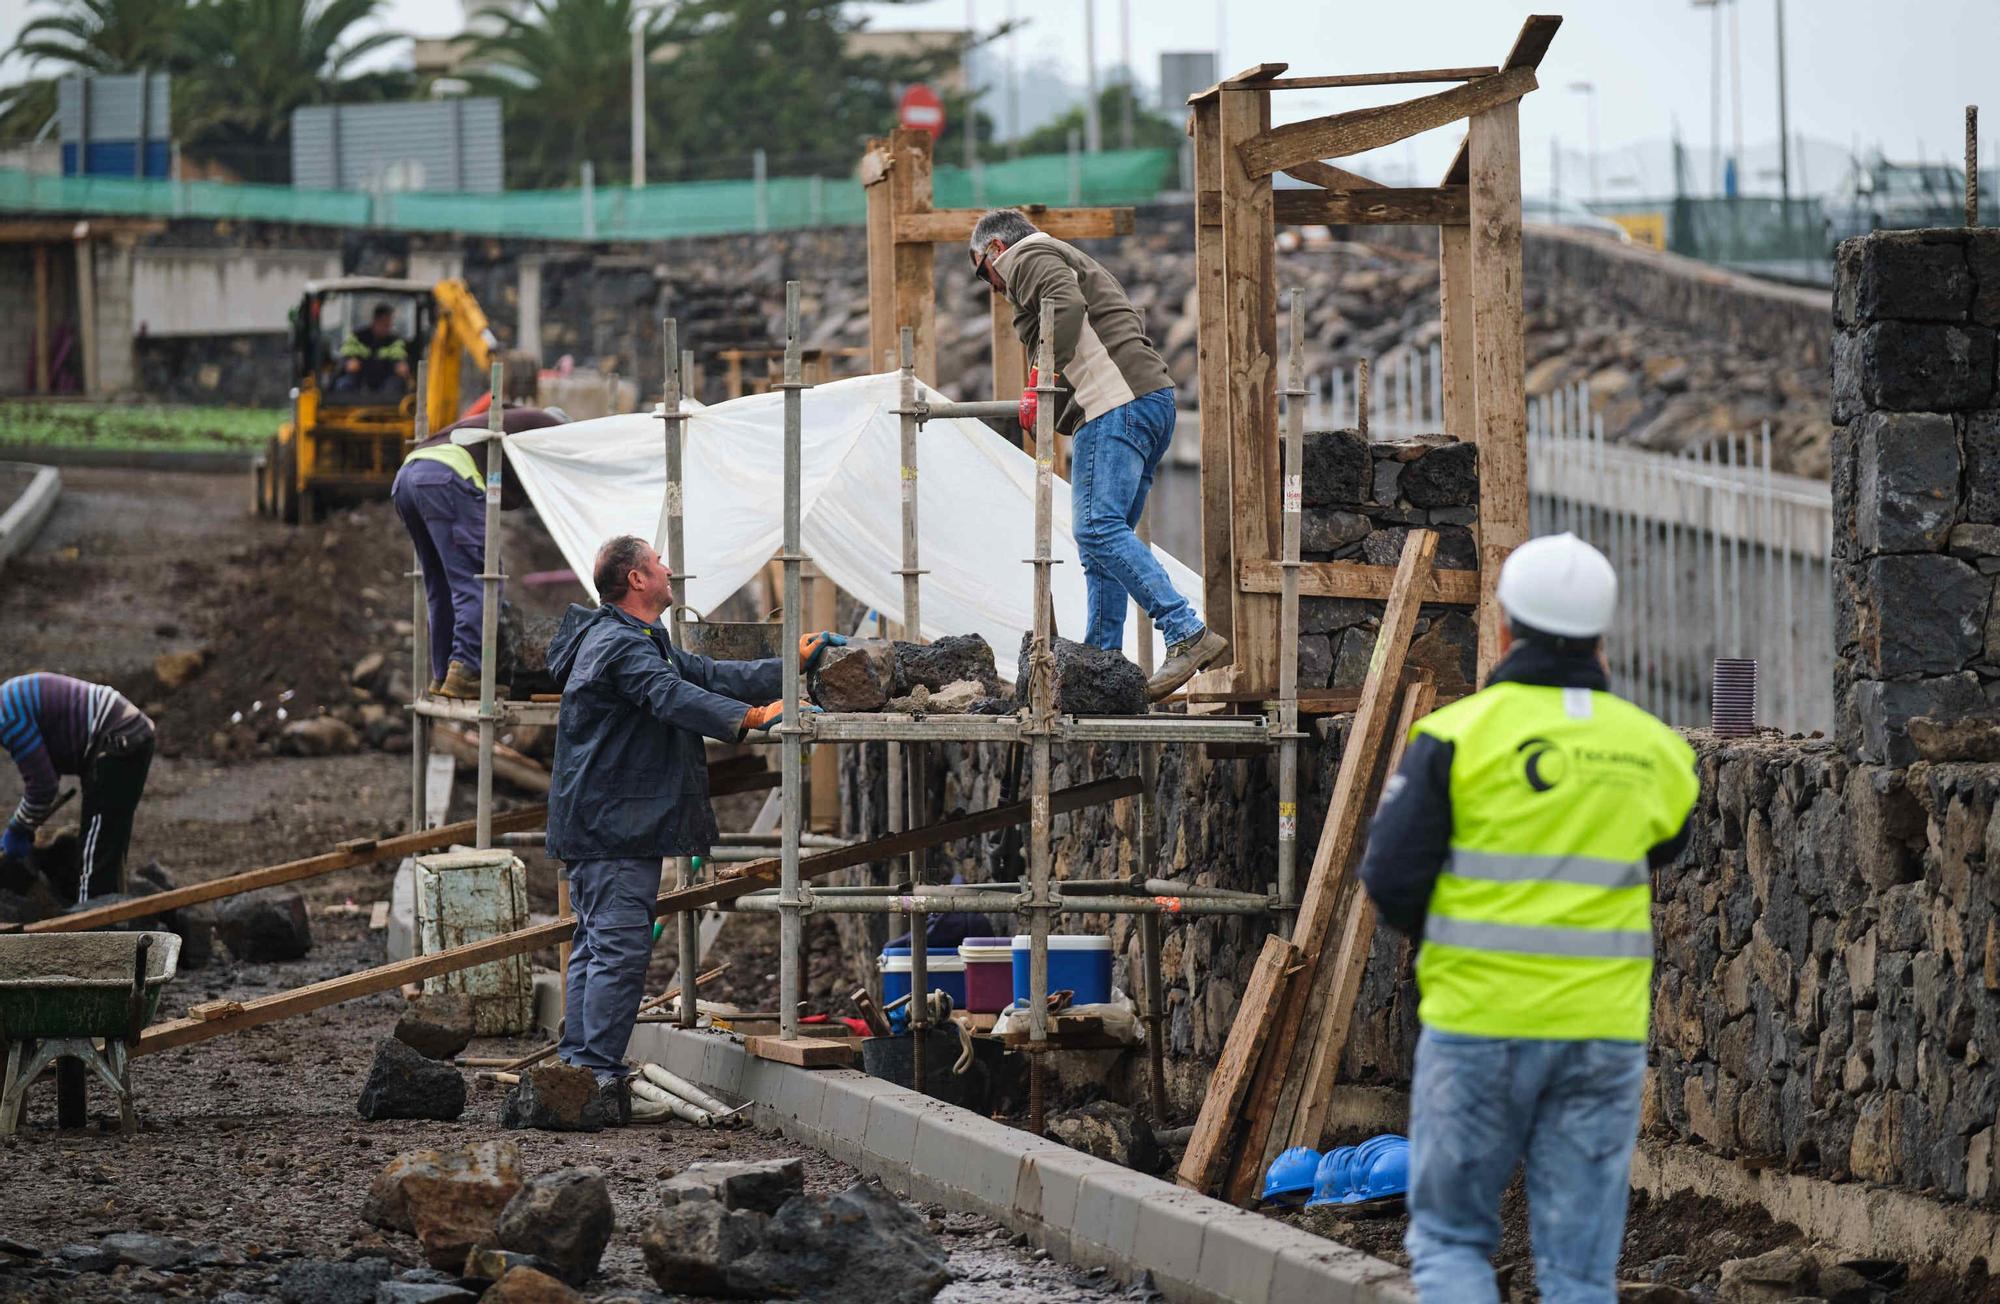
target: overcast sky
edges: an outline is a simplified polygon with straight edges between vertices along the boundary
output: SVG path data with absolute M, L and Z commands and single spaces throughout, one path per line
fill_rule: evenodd
M 1789 0 L 1786 9 L 1791 129 L 1840 148 L 1881 146 L 1894 159 L 1962 157 L 1962 108 L 1986 98 L 1983 167 L 2000 157 L 2000 82 L 1992 58 L 2000 46 L 2000 0 Z M 1266 60 L 1289 59 L 1293 75 L 1498 63 L 1532 5 L 1498 0 L 1096 0 L 1098 63 L 1107 68 L 1121 58 L 1121 14 L 1130 7 L 1132 61 L 1143 84 L 1154 83 L 1161 51 L 1220 48 L 1225 72 Z M 1565 148 L 1565 190 L 1574 190 L 1590 131 L 1589 95 L 1569 89 L 1576 81 L 1594 84 L 1603 175 L 1607 180 L 1636 170 L 1635 155 L 1620 164 L 1619 151 L 1668 138 L 1676 121 L 1688 146 L 1705 152 L 1710 130 L 1710 12 L 1686 0 L 1546 0 L 1540 7 L 1567 16 L 1522 113 L 1524 180 L 1531 191 L 1546 186 L 1552 137 Z M 1084 0 L 924 0 L 908 5 L 861 4 L 881 26 L 964 27 L 969 13 L 985 29 L 1014 15 L 1027 22 L 1018 45 L 1024 62 L 1061 61 L 1082 81 Z M 1754 174 L 1771 163 L 1777 123 L 1775 0 L 1735 0 L 1742 72 L 1742 132 L 1749 154 L 1745 189 L 1776 190 Z M 1349 92 L 1298 91 L 1275 97 L 1279 122 L 1384 101 L 1423 87 Z M 389 0 L 387 22 L 416 34 L 447 34 L 460 26 L 459 0 Z M 1439 130 L 1369 161 L 1376 168 L 1428 176 L 1441 168 L 1457 137 Z M 47 0 L 0 0 L 0 42 L 10 46 L 26 12 L 46 12 Z M 1725 80 L 1720 133 L 1725 152 L 1732 138 L 1731 97 Z M 1724 11 L 1722 54 L 1728 77 L 1730 16 Z M 19 62 L 9 61 L 0 74 L 20 76 Z M 1651 177 L 1648 189 L 1658 191 L 1671 178 Z

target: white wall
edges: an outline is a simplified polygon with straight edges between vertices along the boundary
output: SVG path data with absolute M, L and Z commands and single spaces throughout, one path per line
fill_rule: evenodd
M 133 334 L 164 336 L 287 332 L 290 311 L 297 303 L 307 280 L 337 277 L 341 270 L 339 251 L 221 250 L 181 250 L 150 248 L 137 251 L 133 261 L 131 314 Z

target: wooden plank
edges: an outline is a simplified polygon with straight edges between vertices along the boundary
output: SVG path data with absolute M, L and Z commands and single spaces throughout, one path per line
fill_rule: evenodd
M 1359 707 L 1339 768 L 1292 935 L 1309 972 L 1319 965 L 1346 882 L 1344 868 L 1368 805 L 1371 782 L 1397 708 L 1397 692 L 1421 602 L 1424 576 L 1432 567 L 1438 536 L 1430 530 L 1412 530 L 1406 539 L 1394 587 L 1387 601 Z M 1250 1125 L 1226 1189 L 1232 1201 L 1251 1189 L 1267 1163 L 1267 1142 L 1287 1135 L 1298 1086 L 1292 1071 L 1299 1031 L 1305 1021 L 1311 992 L 1307 989 L 1283 1002 L 1246 1113 Z M 1239 1019 L 1230 1036 L 1247 1035 Z
M 1355 189 L 1281 189 L 1274 193 L 1275 221 L 1282 225 L 1464 225 L 1468 220 L 1468 199 L 1465 187 L 1407 188 L 1380 187 Z
M 1358 841 L 1350 848 L 1347 874 L 1355 883 L 1332 966 L 1320 968 L 1330 988 L 1312 1045 L 1312 1053 L 1287 1145 L 1318 1145 L 1324 1129 L 1334 1083 L 1349 1038 L 1353 1017 L 1375 931 L 1376 913 L 1372 900 L 1356 879 L 1364 848 Z M 1410 684 L 1404 691 L 1402 710 L 1394 730 L 1383 778 L 1396 772 L 1413 725 L 1432 710 L 1436 695 L 1435 685 L 1427 679 Z
M 30 933 L 86 931 L 271 886 L 290 883 L 342 870 L 439 850 L 475 837 L 475 821 L 464 822 L 392 837 L 356 840 L 333 852 L 261 868 L 31 923 L 21 931 Z M 539 805 L 493 815 L 493 833 L 498 834 L 540 827 L 546 820 L 546 806 Z
M 990 327 L 993 397 L 1002 400 L 1020 395 L 1025 391 L 1027 366 L 1026 351 L 1015 332 L 1013 325 L 1014 305 L 1002 292 L 992 291 L 990 295 Z M 1033 436 L 1017 427 L 1007 433 L 1012 436 L 1018 433 L 1023 447 L 1032 453 Z
M 198 1003 L 189 1007 L 187 1013 L 189 1018 L 205 1021 L 221 1018 L 240 1013 L 244 1008 L 241 1002 L 228 999 L 219 999 Z
M 49 270 L 49 246 L 46 242 L 33 245 L 34 292 L 35 300 L 34 333 L 32 345 L 34 360 L 34 392 L 38 394 L 50 393 L 50 344 L 52 337 Z
M 548 771 L 532 759 L 512 748 L 496 742 L 493 748 L 492 771 L 495 776 L 522 790 L 546 795 L 550 790 L 552 780 Z M 433 739 L 457 760 L 476 767 L 479 756 L 479 745 L 476 733 L 444 722 L 438 722 L 433 729 Z
M 1060 240 L 1098 239 L 1132 235 L 1136 229 L 1136 211 L 1129 207 L 1070 208 L 1041 205 L 1017 205 L 1038 229 Z M 967 247 L 975 224 L 987 209 L 941 209 L 898 215 L 894 233 L 898 243 L 952 243 Z M 962 251 L 954 251 L 959 259 L 966 257 Z
M 1563 20 L 1560 15 L 1530 15 L 1524 21 L 1521 29 L 1502 66 L 1503 71 L 1519 68 L 1538 68 Z M 1462 141 L 1443 177 L 1443 184 L 1465 184 L 1469 179 L 1469 161 L 1467 143 Z
M 1289 63 L 1257 63 L 1220 82 L 1190 96 L 1188 101 L 1190 105 L 1213 101 L 1224 88 L 1268 81 L 1277 77 L 1288 69 Z
M 1478 442 L 1473 390 L 1473 348 L 1470 255 L 1470 233 L 1466 227 L 1457 226 L 1440 229 L 1441 385 L 1445 431 L 1463 441 Z
M 1195 1128 L 1176 1174 L 1177 1184 L 1207 1195 L 1221 1177 L 1229 1157 L 1228 1144 L 1234 1132 L 1239 1111 L 1270 1030 L 1275 1009 L 1291 979 L 1298 949 L 1274 933 L 1266 938 L 1232 1022 L 1232 1034 L 1209 1080 Z
M 895 282 L 895 207 L 889 179 L 895 165 L 888 138 L 871 138 L 862 168 L 865 189 L 867 266 L 869 315 L 869 350 L 866 373 L 896 369 L 897 341 Z
M 1497 67 L 1488 65 L 1395 72 L 1365 73 L 1319 76 L 1271 78 L 1263 84 L 1270 90 L 1342 88 L 1460 81 L 1467 81 L 1491 75 L 1501 70 Z
M 1237 146 L 1268 128 L 1271 113 L 1268 92 L 1229 88 L 1220 93 L 1219 158 L 1226 307 L 1227 379 L 1230 396 L 1226 432 L 1231 441 L 1230 512 L 1232 553 L 1236 560 L 1276 558 L 1279 535 L 1279 470 L 1276 377 L 1276 284 L 1272 188 L 1266 179 L 1245 172 Z M 1276 596 L 1237 594 L 1233 622 L 1233 662 L 1252 685 L 1278 682 L 1276 635 L 1280 623 Z
M 1233 548 L 1230 515 L 1232 497 L 1231 432 L 1225 254 L 1219 212 L 1214 226 L 1196 226 L 1197 373 L 1200 443 L 1199 487 L 1201 514 L 1203 592 L 1202 615 L 1209 628 L 1226 638 L 1233 638 L 1235 599 Z M 1196 103 L 1192 111 L 1197 190 L 1220 194 L 1220 103 L 1215 97 Z
M 1386 189 L 1384 184 L 1345 169 L 1317 160 L 1308 160 L 1291 165 L 1282 170 L 1295 178 L 1330 190 Z
M 896 348 L 900 327 L 911 327 L 914 337 L 916 375 L 927 384 L 938 385 L 935 313 L 935 246 L 929 243 L 897 243 L 892 243 L 896 329 L 890 336 L 890 348 Z M 905 220 L 932 211 L 932 138 L 927 131 L 898 128 L 891 135 L 895 160 L 888 185 L 893 207 L 892 232 Z
M 1511 69 L 1446 91 L 1395 104 L 1371 107 L 1271 128 L 1235 146 L 1244 168 L 1252 177 L 1264 177 L 1300 162 L 1349 156 L 1380 148 L 1521 98 L 1538 87 L 1536 72 L 1530 68 Z
M 860 1061 L 857 1046 L 852 1038 L 837 1039 L 833 1038 L 802 1037 L 790 1040 L 772 1036 L 753 1036 L 745 1039 L 745 1049 L 753 1057 L 810 1069 L 854 1067 Z
M 424 979 L 555 945 L 571 938 L 575 922 L 560 920 L 449 949 L 416 957 L 246 1002 L 241 1014 L 209 1022 L 186 1018 L 146 1028 L 134 1053 L 145 1054 L 243 1030 Z M 1030 803 L 1023 801 L 864 843 L 800 856 L 800 874 L 809 879 L 1027 822 Z M 661 893 L 652 907 L 656 916 L 713 905 L 778 883 L 781 860 L 770 858 L 734 868 L 705 883 Z M 1140 784 L 1134 775 L 1069 787 L 1050 794 L 1051 811 L 1061 813 L 1134 795 Z M 166 894 L 144 899 L 150 908 Z
M 1303 563 L 1299 571 L 1301 596 L 1385 600 L 1392 594 L 1400 568 L 1348 561 Z M 1481 599 L 1478 573 L 1465 570 L 1433 570 L 1423 583 L 1422 602 L 1473 606 Z M 1239 569 L 1240 586 L 1245 592 L 1278 593 L 1281 567 L 1275 562 L 1245 562 Z
M 1511 551 L 1529 536 L 1524 372 L 1522 234 L 1518 105 L 1509 103 L 1474 117 L 1470 130 L 1472 217 L 1469 252 L 1472 308 L 1474 423 L 1479 442 L 1480 515 L 1477 525 L 1480 577 L 1478 672 L 1481 685 L 1498 657 L 1501 616 L 1495 595 L 1501 567 Z

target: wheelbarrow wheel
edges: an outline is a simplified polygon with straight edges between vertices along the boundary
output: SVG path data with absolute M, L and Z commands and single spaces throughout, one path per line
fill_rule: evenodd
M 74 1057 L 65 1056 L 56 1060 L 57 1119 L 59 1128 L 76 1129 L 87 1125 L 86 1065 Z

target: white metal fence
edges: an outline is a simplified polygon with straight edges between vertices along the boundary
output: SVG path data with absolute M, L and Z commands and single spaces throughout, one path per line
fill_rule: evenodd
M 1576 385 L 1529 401 L 1530 526 L 1535 535 L 1571 530 L 1606 552 L 1622 580 L 1618 622 L 1606 640 L 1616 690 L 1673 724 L 1702 725 L 1709 720 L 1711 666 L 1716 657 L 1753 657 L 1759 665 L 1758 723 L 1798 732 L 1832 729 L 1831 500 L 1827 483 L 1773 470 L 1768 426 L 1673 455 L 1606 443 L 1586 385 Z M 1385 438 L 1443 430 L 1440 351 L 1400 350 L 1370 365 L 1370 435 Z M 1309 429 L 1356 425 L 1356 372 L 1336 370 L 1309 394 Z

